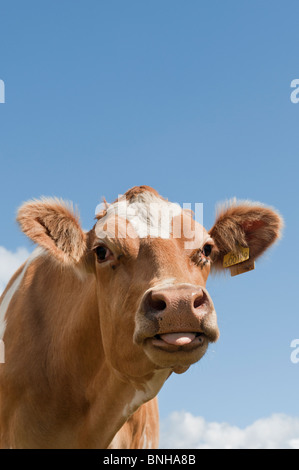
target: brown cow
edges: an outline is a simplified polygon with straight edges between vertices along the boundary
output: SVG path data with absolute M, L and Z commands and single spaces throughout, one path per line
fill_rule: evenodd
M 5 346 L 5 363 L 0 365 L 0 447 L 5 448 L 152 448 L 158 446 L 158 412 L 156 395 L 171 372 L 182 373 L 203 356 L 210 342 L 215 342 L 219 335 L 213 302 L 205 286 L 211 267 L 222 269 L 223 257 L 230 252 L 238 254 L 242 247 L 248 247 L 251 261 L 258 258 L 279 236 L 283 221 L 276 212 L 259 204 L 233 202 L 221 210 L 212 229 L 208 232 L 196 221 L 190 211 L 184 211 L 176 204 L 170 203 L 148 186 L 132 188 L 121 198 L 98 214 L 95 226 L 86 234 L 81 228 L 77 216 L 67 204 L 56 199 L 45 199 L 28 202 L 19 209 L 18 221 L 24 233 L 39 245 L 27 261 L 13 276 L 0 300 L 0 338 Z

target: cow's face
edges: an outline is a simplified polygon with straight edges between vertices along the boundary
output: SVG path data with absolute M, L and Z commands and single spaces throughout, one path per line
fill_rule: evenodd
M 222 269 L 223 258 L 229 251 L 238 252 L 240 246 L 249 247 L 250 260 L 254 260 L 278 238 L 282 222 L 278 214 L 271 209 L 255 204 L 246 203 L 238 204 L 234 203 L 222 209 L 212 229 L 208 232 L 192 218 L 192 214 L 163 199 L 153 190 L 147 187 L 137 187 L 127 192 L 123 199 L 110 205 L 100 214 L 94 228 L 87 234 L 82 231 L 76 217 L 67 207 L 56 200 L 45 200 L 25 204 L 19 211 L 18 219 L 24 232 L 46 249 L 61 263 L 70 265 L 81 271 L 85 269 L 95 277 L 102 339 L 107 363 L 124 376 L 133 378 L 142 377 L 156 369 L 166 369 L 181 373 L 204 355 L 210 342 L 216 341 L 219 335 L 214 305 L 205 285 L 211 269 Z
M 131 374 L 144 374 L 149 367 L 168 368 L 177 371 L 183 371 L 203 356 L 210 341 L 216 341 L 219 335 L 213 302 L 205 286 L 209 274 L 213 252 L 216 248 L 213 240 L 204 228 L 192 219 L 192 215 L 149 192 L 145 192 L 127 201 L 127 214 L 118 208 L 120 201 L 114 204 L 100 216 L 92 235 L 91 248 L 94 252 L 101 326 L 106 355 L 117 370 L 131 369 Z M 157 212 L 162 217 L 157 217 L 158 226 L 154 227 L 154 216 Z M 141 227 L 147 222 L 148 233 Z

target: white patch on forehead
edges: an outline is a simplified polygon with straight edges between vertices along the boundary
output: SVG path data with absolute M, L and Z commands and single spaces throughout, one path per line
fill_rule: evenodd
M 44 252 L 43 248 L 37 247 L 33 252 L 28 259 L 22 271 L 14 281 L 2 299 L 0 306 L 0 340 L 2 340 L 4 336 L 6 325 L 6 321 L 5 316 L 10 303 L 14 295 L 18 289 L 23 279 L 27 269 L 33 260 L 42 255 Z
M 179 204 L 173 203 L 166 201 L 152 193 L 147 191 L 140 194 L 130 202 L 124 197 L 120 198 L 116 203 L 112 204 L 108 207 L 106 215 L 97 222 L 95 230 L 97 236 L 103 236 L 103 226 L 107 220 L 116 216 L 120 217 L 126 220 L 131 224 L 139 238 L 145 238 L 149 236 L 155 238 L 159 237 L 169 239 L 172 231 L 172 223 L 173 217 L 180 215 L 182 210 Z

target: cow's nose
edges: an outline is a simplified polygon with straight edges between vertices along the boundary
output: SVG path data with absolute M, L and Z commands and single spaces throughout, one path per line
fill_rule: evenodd
M 178 341 L 192 342 L 195 337 L 205 335 L 208 340 L 212 342 L 217 341 L 219 334 L 217 323 L 217 318 L 212 299 L 205 287 L 194 285 L 187 283 L 177 283 L 170 286 L 158 286 L 148 289 L 144 294 L 137 312 L 136 323 L 135 342 L 140 345 L 144 339 L 151 338 L 162 338 L 167 342 L 178 344 Z
M 210 341 L 215 341 L 219 338 L 219 333 L 216 314 L 212 300 L 206 289 L 202 287 L 184 283 L 162 288 L 155 287 L 146 292 L 141 305 L 141 310 L 143 314 L 153 327 L 157 335 L 169 333 L 189 332 L 193 334 L 202 333 L 206 335 Z
M 210 341 L 215 341 L 219 338 L 219 333 L 216 314 L 212 300 L 208 292 L 205 288 L 194 285 L 182 283 L 169 286 L 163 288 L 155 287 L 146 292 L 141 304 L 141 310 L 142 314 L 153 327 L 156 335 L 185 332 L 194 334 L 198 333 L 202 333 L 206 335 Z
M 210 303 L 208 297 L 201 287 L 183 287 L 176 287 L 159 290 L 154 289 L 148 292 L 146 297 L 144 300 L 144 314 L 151 316 L 156 316 L 163 313 L 163 315 L 172 313 L 174 314 L 179 313 L 183 314 L 190 313 L 197 315 L 202 315 L 203 313 L 202 307 Z

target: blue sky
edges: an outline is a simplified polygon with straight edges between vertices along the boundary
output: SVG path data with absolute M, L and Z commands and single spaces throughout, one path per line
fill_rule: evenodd
M 109 202 L 134 185 L 148 184 L 174 202 L 204 202 L 204 224 L 208 229 L 213 224 L 216 203 L 232 197 L 255 200 L 276 207 L 284 217 L 286 226 L 282 241 L 265 255 L 254 271 L 234 278 L 213 278 L 207 283 L 217 310 L 221 334 L 219 342 L 212 346 L 204 359 L 181 376 L 172 376 L 160 393 L 160 416 L 164 420 L 174 411 L 185 411 L 209 421 L 226 422 L 233 426 L 243 427 L 278 412 L 299 419 L 298 401 L 299 365 L 290 361 L 292 339 L 299 338 L 298 285 L 298 209 L 299 105 L 291 102 L 291 80 L 299 78 L 298 57 L 299 30 L 298 25 L 299 6 L 297 1 L 250 1 L 153 0 L 146 2 L 131 0 L 43 1 L 1 0 L 0 5 L 0 77 L 5 83 L 5 104 L 0 104 L 0 148 L 1 170 L 0 199 L 0 246 L 14 253 L 20 247 L 32 251 L 32 245 L 19 231 L 14 220 L 17 207 L 25 200 L 43 195 L 61 197 L 73 201 L 79 207 L 83 228 L 92 228 L 95 207 L 104 195 Z

